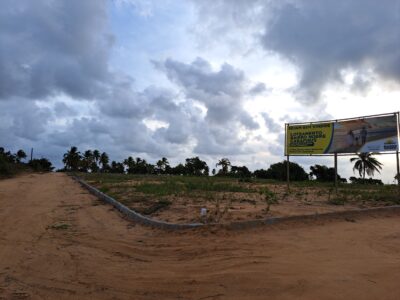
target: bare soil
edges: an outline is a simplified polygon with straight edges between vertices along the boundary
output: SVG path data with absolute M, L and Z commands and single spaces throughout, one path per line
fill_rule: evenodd
M 212 228 L 175 232 L 166 232 L 140 226 L 123 219 L 114 209 L 101 203 L 64 174 L 33 174 L 0 181 L 0 299 L 400 299 L 400 219 L 397 213 L 380 213 L 352 219 L 318 221 L 305 224 L 300 222 L 276 226 L 268 226 L 250 230 L 232 231 Z
M 222 182 L 233 187 L 242 188 L 242 192 L 222 192 L 205 190 L 183 191 L 170 192 L 161 196 L 149 193 L 146 194 L 136 190 L 138 186 L 145 184 L 153 185 L 154 189 L 166 183 L 162 180 L 178 181 L 179 177 L 165 177 L 159 176 L 137 177 L 133 180 L 126 180 L 125 175 L 118 175 L 121 180 L 115 180 L 106 184 L 97 178 L 95 174 L 83 174 L 87 182 L 99 189 L 107 188 L 105 192 L 132 209 L 142 214 L 157 220 L 175 223 L 228 223 L 232 222 L 277 217 L 301 215 L 311 215 L 332 212 L 355 210 L 374 207 L 379 207 L 397 204 L 399 202 L 393 202 L 393 197 L 398 199 L 398 192 L 395 187 L 390 190 L 380 186 L 366 186 L 344 185 L 336 193 L 333 187 L 322 184 L 311 186 L 292 186 L 289 193 L 285 184 L 261 182 L 244 183 L 232 178 L 207 178 L 217 184 Z M 267 190 L 276 201 L 268 207 L 265 194 L 259 192 Z M 208 216 L 202 217 L 200 212 L 202 208 L 206 208 Z M 164 206 L 158 205 L 158 201 L 167 201 L 169 205 Z M 113 180 L 113 174 L 102 174 Z M 372 195 L 379 195 L 382 199 L 376 200 Z M 189 178 L 185 180 L 198 180 L 202 178 Z

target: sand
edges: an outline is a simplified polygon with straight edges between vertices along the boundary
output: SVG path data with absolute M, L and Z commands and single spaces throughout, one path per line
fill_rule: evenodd
M 250 230 L 234 231 L 207 229 L 178 232 L 166 232 L 140 226 L 125 220 L 110 206 L 104 205 L 64 174 L 27 175 L 0 181 L 0 299 L 400 299 L 400 215 L 384 213 L 373 216 L 359 217 L 354 220 L 336 220 L 303 224 L 299 223 L 265 227 Z

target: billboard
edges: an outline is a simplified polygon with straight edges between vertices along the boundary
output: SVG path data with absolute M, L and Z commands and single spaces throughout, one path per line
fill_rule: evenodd
M 349 120 L 342 120 L 330 122 L 324 122 L 297 124 L 288 124 L 286 127 L 286 155 L 302 155 L 323 154 L 346 153 L 369 152 L 375 152 L 396 151 L 399 149 L 398 140 L 398 125 L 397 114 L 386 116 L 368 117 Z

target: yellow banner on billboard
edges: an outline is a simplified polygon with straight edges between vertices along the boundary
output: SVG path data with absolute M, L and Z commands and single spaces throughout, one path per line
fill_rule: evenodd
M 327 152 L 331 143 L 333 136 L 333 123 L 319 123 L 315 124 L 295 125 L 287 125 L 286 155 L 313 154 L 323 154 Z
M 333 122 L 305 123 L 306 124 L 288 124 L 286 127 L 286 155 L 302 155 L 323 154 L 373 152 L 399 151 L 398 114 L 384 116 L 376 116 L 366 117 L 348 120 L 340 120 Z

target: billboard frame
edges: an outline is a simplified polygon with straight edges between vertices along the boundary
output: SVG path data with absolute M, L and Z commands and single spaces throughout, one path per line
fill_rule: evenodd
M 375 152 L 380 155 L 391 154 L 396 154 L 397 174 L 398 177 L 397 182 L 400 190 L 400 160 L 399 156 L 400 134 L 400 112 L 392 112 L 394 113 L 389 113 L 370 115 L 362 116 L 358 117 L 337 119 L 320 121 L 310 122 L 303 122 L 285 123 L 285 139 L 284 154 L 286 158 L 287 176 L 287 187 L 290 191 L 290 156 L 321 156 L 325 157 L 334 156 L 335 182 L 335 188 L 337 189 L 338 185 L 337 178 L 337 156 L 353 156 L 358 154 L 362 152 L 346 153 L 337 153 L 315 154 L 288 154 L 287 149 L 288 135 L 287 137 L 288 127 L 290 126 L 307 125 L 318 124 L 335 123 L 343 121 L 347 121 L 360 120 L 378 117 L 392 116 L 396 116 L 397 120 L 397 141 L 398 149 L 395 151 Z

